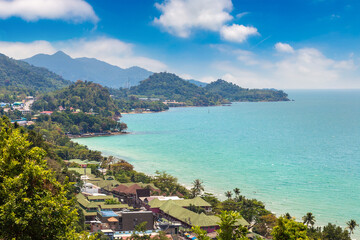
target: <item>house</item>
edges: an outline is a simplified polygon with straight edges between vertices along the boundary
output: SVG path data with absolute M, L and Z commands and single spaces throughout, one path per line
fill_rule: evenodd
M 102 231 L 108 229 L 112 230 L 113 232 L 120 231 L 134 231 L 136 226 L 144 222 L 146 222 L 145 226 L 146 230 L 154 230 L 154 217 L 151 211 L 121 211 L 117 212 L 109 210 L 104 211 L 102 210 L 97 212 L 96 220 L 90 221 L 91 227 L 91 232 L 95 232 Z
M 99 193 L 100 191 L 100 187 L 97 186 L 91 183 L 85 183 L 81 189 L 81 192 L 88 193 L 88 194 Z M 80 179 L 85 180 L 86 180 L 88 179 L 82 178 Z M 85 175 L 81 176 L 82 177 Z
M 98 215 L 97 214 L 98 211 L 118 211 L 131 210 L 134 209 L 126 204 L 119 203 L 121 202 L 106 204 L 106 199 L 114 200 L 117 201 L 117 199 L 112 196 L 104 195 L 100 194 L 92 195 L 85 195 L 81 193 L 80 193 L 76 195 L 77 201 L 82 210 L 85 217 L 85 221 L 86 223 L 90 223 L 91 221 L 95 221 Z
M 44 111 L 40 112 L 40 114 L 45 115 L 49 115 L 49 116 L 54 112 L 52 111 Z
M 182 224 L 184 228 L 190 228 L 194 226 L 198 226 L 209 233 L 213 232 L 219 228 L 218 222 L 219 223 L 221 219 L 217 216 L 211 215 L 207 215 L 203 213 L 199 214 L 185 208 L 177 204 L 176 205 L 176 201 L 170 200 L 163 204 L 160 208 L 159 215 L 162 216 L 171 221 L 177 221 Z M 242 218 L 237 221 L 237 224 L 245 226 L 249 225 L 245 219 Z
M 134 204 L 140 206 L 141 204 L 139 197 L 148 196 L 146 195 L 150 196 L 151 192 L 161 193 L 160 192 L 160 190 L 152 184 L 136 183 L 123 183 L 112 189 L 112 193 L 116 196 L 123 200 L 127 203 L 130 204 Z M 148 189 L 146 190 L 143 189 Z
M 150 210 L 156 213 L 160 212 L 161 206 L 165 204 L 170 201 L 171 201 L 177 205 L 182 207 L 184 208 L 188 208 L 191 206 L 200 207 L 204 209 L 207 212 L 211 211 L 211 205 L 200 197 L 196 197 L 192 199 L 184 199 L 175 197 L 171 197 L 170 200 L 168 197 L 158 196 L 152 196 L 152 197 L 144 199 L 144 204 L 145 208 Z M 150 199 L 151 201 L 147 200 Z

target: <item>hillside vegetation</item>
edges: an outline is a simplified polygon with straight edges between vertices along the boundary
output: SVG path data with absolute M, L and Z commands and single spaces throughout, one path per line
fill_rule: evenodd
M 56 90 L 67 86 L 71 84 L 71 82 L 66 80 L 52 72 L 44 68 L 35 67 L 25 62 L 12 59 L 0 53 L 0 86 L 9 88 L 10 87 L 14 87 L 35 90 L 39 92 L 46 92 Z
M 140 82 L 140 85 L 132 87 L 128 90 L 126 89 L 122 90 L 125 91 L 127 96 L 131 95 L 135 95 L 141 97 L 156 97 L 162 100 L 174 100 L 178 102 L 182 102 L 189 106 L 209 106 L 216 105 L 220 104 L 223 100 L 219 95 L 210 93 L 203 88 L 199 87 L 194 84 L 182 79 L 174 74 L 168 73 L 162 72 L 164 73 L 155 73 L 147 79 Z
M 232 83 L 227 82 L 220 79 L 207 85 L 206 85 L 205 89 L 209 92 L 219 95 L 228 100 L 233 102 L 238 101 L 254 102 L 263 101 L 290 101 L 287 97 L 288 95 L 282 91 L 278 90 L 266 89 L 252 89 L 242 88 Z
M 105 88 L 98 84 L 90 82 L 77 81 L 77 82 L 67 87 L 57 91 L 44 94 L 38 97 L 38 99 L 33 105 L 32 109 L 41 111 L 45 110 L 52 111 L 57 110 L 60 106 L 68 110 L 69 108 L 78 109 L 82 112 L 93 112 L 101 115 L 106 117 L 114 115 L 119 115 L 119 110 L 115 102 L 110 96 L 108 89 Z
M 132 87 L 129 89 L 122 89 L 115 93 L 120 98 L 124 98 L 133 96 L 140 97 L 149 97 L 158 98 L 163 101 L 167 100 L 180 102 L 187 106 L 209 106 L 236 101 L 258 102 L 261 101 L 288 101 L 287 94 L 282 91 L 269 89 L 252 89 L 242 88 L 232 83 L 227 82 L 223 80 L 218 80 L 209 84 L 204 87 L 199 86 L 182 79 L 175 74 L 167 73 L 155 73 L 147 79 L 143 81 L 137 86 Z

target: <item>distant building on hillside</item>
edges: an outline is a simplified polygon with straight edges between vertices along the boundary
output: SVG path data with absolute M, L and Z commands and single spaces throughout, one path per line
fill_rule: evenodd
M 49 116 L 54 112 L 52 111 L 44 111 L 40 112 L 40 114 L 45 115 L 49 115 Z

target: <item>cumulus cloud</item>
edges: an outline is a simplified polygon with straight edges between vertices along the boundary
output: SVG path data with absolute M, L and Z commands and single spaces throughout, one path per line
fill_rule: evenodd
M 154 23 L 160 26 L 168 32 L 177 36 L 185 38 L 189 36 L 194 29 L 201 29 L 213 31 L 218 31 L 227 22 L 234 18 L 229 14 L 233 7 L 231 0 L 219 0 L 215 1 L 211 0 L 165 0 L 162 4 L 157 3 L 155 4 L 156 8 L 161 11 L 160 17 L 154 19 Z
M 256 28 L 254 27 L 241 25 L 235 24 L 230 25 L 232 26 L 223 26 L 220 31 L 220 34 L 223 39 L 228 41 L 240 43 L 244 42 L 248 37 L 259 34 Z
M 14 0 L 0 0 L 0 18 L 5 19 L 12 17 L 18 17 L 28 21 L 35 21 L 41 19 L 59 19 L 72 21 L 76 22 L 91 21 L 95 23 L 99 20 L 92 7 L 86 1 L 82 0 Z
M 4 54 L 10 57 L 12 57 L 16 59 L 23 59 L 31 57 L 34 55 L 39 53 L 52 54 L 56 52 L 56 49 L 49 42 L 45 41 L 36 41 L 28 43 L 18 42 L 0 42 L 0 53 Z
M 279 52 L 290 53 L 294 53 L 294 49 L 288 44 L 279 42 L 275 44 L 275 49 Z
M 17 59 L 21 59 L 28 58 L 39 53 L 52 54 L 59 50 L 63 51 L 74 58 L 81 57 L 95 58 L 120 67 L 125 68 L 136 66 L 142 67 L 155 72 L 167 70 L 167 66 L 159 60 L 137 55 L 134 51 L 135 45 L 123 42 L 117 39 L 104 37 L 100 37 L 95 39 L 78 39 L 52 43 L 45 41 L 37 41 L 29 43 L 15 42 L 0 42 L 0 52 L 10 57 Z
M 271 62 L 263 59 L 248 51 L 238 50 L 237 54 L 238 63 L 233 62 L 220 62 L 214 63 L 214 68 L 221 72 L 223 78 L 244 87 L 257 88 L 278 88 L 282 89 L 286 88 L 291 89 L 313 89 L 360 88 L 360 81 L 358 68 L 353 59 L 337 60 L 327 57 L 320 51 L 314 48 L 292 49 L 292 54 L 280 55 L 275 56 Z M 253 63 L 250 67 L 249 64 L 244 64 L 248 59 L 253 60 Z

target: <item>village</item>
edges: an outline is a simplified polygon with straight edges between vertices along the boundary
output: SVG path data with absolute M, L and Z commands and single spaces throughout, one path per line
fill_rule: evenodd
M 78 205 L 79 205 L 85 217 L 85 223 L 89 225 L 91 233 L 102 232 L 111 239 L 126 239 L 131 237 L 139 224 L 143 223 L 146 230 L 145 232 L 138 232 L 139 235 L 146 234 L 153 236 L 158 235 L 160 231 L 165 232 L 168 239 L 187 239 L 196 240 L 195 234 L 190 231 L 192 227 L 197 226 L 206 231 L 208 236 L 212 239 L 216 239 L 220 218 L 212 213 L 211 204 L 205 201 L 199 196 L 189 199 L 185 199 L 179 195 L 165 196 L 153 183 L 145 184 L 140 182 L 136 183 L 121 183 L 112 176 L 106 174 L 106 169 L 97 168 L 102 175 L 98 177 L 91 173 L 90 164 L 98 164 L 98 162 L 78 159 L 73 159 L 65 162 L 70 166 L 76 165 L 79 167 L 69 167 L 68 171 L 74 171 L 81 174 L 82 185 L 79 192 L 76 196 Z M 250 225 L 245 219 L 241 218 L 237 220 L 237 224 L 247 227 Z M 256 239 L 259 235 L 250 232 L 247 237 L 250 239 Z M 201 213 L 196 213 L 193 208 L 202 209 Z

